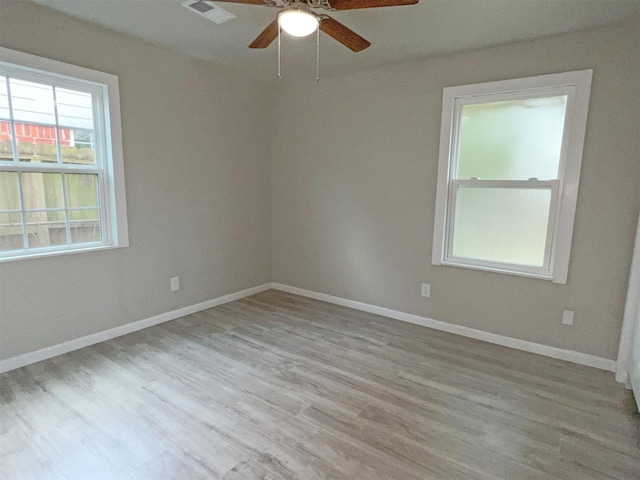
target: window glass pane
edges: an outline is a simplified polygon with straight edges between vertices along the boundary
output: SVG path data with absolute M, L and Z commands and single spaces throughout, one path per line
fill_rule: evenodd
M 56 100 L 58 111 L 58 126 L 77 128 L 88 130 L 93 130 L 94 126 L 93 119 L 92 95 L 88 93 L 60 88 L 56 88 Z
M 86 165 L 95 165 L 95 138 L 94 131 L 82 129 L 61 127 L 59 130 L 60 145 L 61 155 L 63 163 Z
M 7 88 L 7 84 L 6 77 L 0 76 L 0 118 L 10 119 L 9 106 Z
M 545 249 L 551 197 L 551 191 L 546 189 L 476 188 L 460 187 L 457 193 L 453 234 L 452 256 L 488 261 L 542 267 L 544 263 Z
M 56 127 L 52 126 L 20 123 L 15 123 L 15 132 L 18 154 L 20 161 L 35 163 L 57 163 Z
M 53 87 L 48 85 L 41 84 L 14 79 L 10 79 L 9 82 L 11 92 L 11 96 L 13 115 L 14 120 L 27 123 L 50 124 L 55 124 L 55 117 Z
M 67 174 L 65 177 L 67 192 L 67 205 L 70 208 L 85 207 L 98 207 L 97 179 L 98 175 L 84 174 Z
M 70 217 L 71 237 L 72 244 L 97 242 L 101 241 L 101 232 L 99 218 L 99 210 L 73 210 L 69 212 Z
M 0 251 L 20 250 L 24 248 L 21 215 L 20 213 L 0 213 Z
M 462 108 L 460 123 L 457 179 L 466 179 L 476 177 L 486 180 L 495 179 L 514 179 L 519 180 L 534 177 L 541 179 L 557 179 L 563 133 L 567 96 L 560 96 L 468 105 Z
M 0 172 L 0 210 L 19 210 L 20 208 L 19 188 L 18 181 L 18 174 L 15 172 Z
M 27 212 L 26 215 L 27 228 L 29 247 L 34 248 L 63 245 L 67 245 L 66 225 L 64 219 L 64 212 Z
M 57 173 L 22 173 L 23 189 L 23 196 L 25 209 L 38 210 L 53 208 L 64 208 L 64 201 L 62 186 L 62 175 Z
M 13 161 L 13 149 L 10 122 L 6 121 L 0 121 L 0 161 Z

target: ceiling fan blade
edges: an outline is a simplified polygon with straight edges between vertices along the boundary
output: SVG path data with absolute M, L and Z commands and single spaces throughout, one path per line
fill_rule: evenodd
M 417 4 L 419 0 L 329 0 L 329 3 L 332 8 L 339 11 L 344 10 L 371 8 L 394 6 L 412 5 Z
M 278 27 L 279 29 L 277 18 L 263 30 L 250 45 L 249 48 L 266 48 L 274 41 L 278 34 Z
M 344 25 L 330 17 L 324 15 L 320 24 L 320 30 L 327 34 L 353 51 L 358 52 L 370 47 L 371 43 Z

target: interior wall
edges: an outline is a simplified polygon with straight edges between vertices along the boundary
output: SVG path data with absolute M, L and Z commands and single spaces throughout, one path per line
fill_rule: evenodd
M 5 359 L 268 282 L 271 277 L 271 232 L 270 167 L 264 148 L 270 141 L 268 126 L 271 109 L 271 88 L 243 78 L 219 72 L 214 66 L 89 24 L 27 2 L 0 0 L 0 46 L 119 75 L 130 245 L 126 248 L 0 263 L 0 359 Z M 170 293 L 169 277 L 180 276 L 180 291 Z
M 275 100 L 272 169 L 273 224 L 273 281 L 453 323 L 502 335 L 614 359 L 619 338 L 636 221 L 640 204 L 640 171 L 638 129 L 640 122 L 640 29 L 637 22 L 466 53 L 341 77 L 306 83 L 279 90 Z M 542 280 L 431 264 L 442 94 L 443 87 L 592 68 L 594 72 L 568 282 L 565 286 Z M 562 310 L 575 310 L 575 326 L 561 325 Z M 420 297 L 420 283 L 431 283 L 431 299 Z

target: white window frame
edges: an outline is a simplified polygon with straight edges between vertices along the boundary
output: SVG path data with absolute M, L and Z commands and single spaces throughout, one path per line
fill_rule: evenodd
M 47 256 L 124 247 L 129 246 L 124 171 L 118 76 L 29 54 L 0 47 L 0 74 L 31 81 L 71 88 L 82 86 L 84 91 L 92 92 L 96 135 L 96 168 L 90 169 L 92 174 L 99 169 L 99 201 L 101 212 L 102 241 L 94 243 L 25 249 L 0 253 L 0 262 Z M 0 162 L 0 171 L 64 173 L 85 173 L 83 166 L 29 163 L 15 161 L 18 153 L 14 151 L 14 162 Z
M 433 265 L 447 265 L 551 280 L 555 283 L 566 284 L 567 280 L 580 173 L 583 151 L 592 75 L 592 70 L 578 71 L 444 88 L 442 116 L 432 259 Z M 464 105 L 550 96 L 567 95 L 567 103 L 558 177 L 554 179 L 504 180 L 456 179 L 461 112 Z M 452 254 L 452 240 L 456 195 L 458 188 L 473 187 L 480 188 L 527 188 L 552 190 L 544 265 L 539 267 L 456 257 Z

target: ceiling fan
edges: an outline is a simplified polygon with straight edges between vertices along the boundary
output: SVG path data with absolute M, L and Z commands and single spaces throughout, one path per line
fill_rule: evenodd
M 280 28 L 293 36 L 302 37 L 309 35 L 319 29 L 353 51 L 358 52 L 363 50 L 370 46 L 370 42 L 336 20 L 323 13 L 317 14 L 310 9 L 322 9 L 326 11 L 336 11 L 417 4 L 419 0 L 282 0 L 281 5 L 274 0 L 215 0 L 221 2 L 247 4 L 274 7 L 280 9 L 275 20 L 264 29 L 249 46 L 249 48 L 267 48 L 278 36 Z

